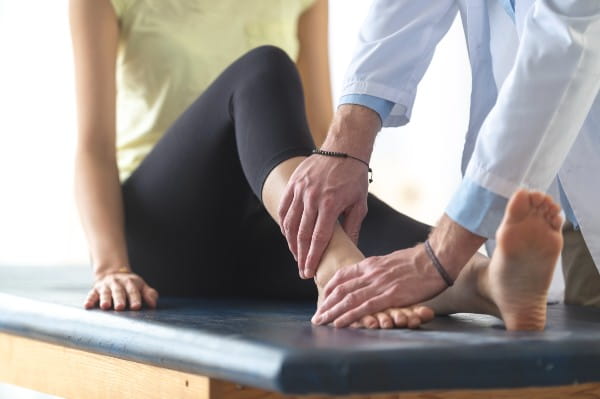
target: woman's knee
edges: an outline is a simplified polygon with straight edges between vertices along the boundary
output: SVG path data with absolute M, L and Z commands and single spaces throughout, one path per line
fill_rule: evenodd
M 294 84 L 299 81 L 299 76 L 295 64 L 290 58 L 285 51 L 277 47 L 270 45 L 264 45 L 251 50 L 242 57 L 241 61 L 243 62 L 249 84 L 257 83 L 262 85 L 270 81 L 279 84 L 287 82 Z

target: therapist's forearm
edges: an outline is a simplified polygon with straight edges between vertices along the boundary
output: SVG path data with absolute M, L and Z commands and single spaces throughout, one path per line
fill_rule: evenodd
M 322 147 L 324 150 L 344 152 L 356 157 L 358 157 L 368 162 L 372 153 L 375 140 L 377 133 L 381 128 L 381 120 L 377 113 L 371 109 L 360 105 L 348 104 L 344 104 L 339 107 L 335 114 L 330 128 L 328 134 Z
M 430 235 L 429 240 L 434 253 L 451 276 L 455 280 L 464 266 L 485 242 L 486 238 L 474 234 L 451 219 L 448 215 L 444 214 Z

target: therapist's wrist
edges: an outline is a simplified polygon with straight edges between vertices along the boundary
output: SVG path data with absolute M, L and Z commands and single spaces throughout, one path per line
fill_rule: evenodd
M 486 238 L 475 234 L 465 228 L 451 219 L 448 215 L 444 214 L 430 235 L 429 242 L 435 255 L 453 280 L 456 280 L 460 272 L 482 245 L 486 242 Z
M 322 148 L 330 151 L 344 152 L 369 162 L 377 133 L 381 128 L 381 120 L 377 112 L 367 107 L 354 104 L 344 104 L 337 109 L 327 136 L 323 144 Z

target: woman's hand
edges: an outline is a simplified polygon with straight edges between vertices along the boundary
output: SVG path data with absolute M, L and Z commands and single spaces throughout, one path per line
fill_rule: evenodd
M 151 287 L 139 276 L 132 272 L 113 272 L 98 277 L 88 295 L 84 304 L 85 308 L 88 309 L 98 306 L 104 310 L 114 309 L 118 311 L 126 310 L 128 306 L 130 310 L 140 310 L 144 304 L 151 308 L 156 307 L 159 294 L 155 289 Z

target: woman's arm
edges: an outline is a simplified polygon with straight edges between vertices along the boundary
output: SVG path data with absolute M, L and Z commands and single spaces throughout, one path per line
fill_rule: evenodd
M 298 33 L 300 48 L 297 64 L 304 87 L 308 121 L 316 145 L 320 147 L 324 140 L 333 114 L 329 65 L 328 42 L 328 0 L 316 0 L 314 4 L 303 13 L 299 20 Z
M 76 201 L 89 246 L 96 282 L 85 303 L 85 307 L 93 307 L 99 302 L 102 309 L 114 308 L 120 310 L 126 308 L 127 300 L 131 309 L 140 309 L 142 298 L 149 306 L 156 306 L 157 292 L 147 286 L 141 278 L 130 272 L 124 234 L 124 224 L 123 207 L 116 158 L 116 101 L 115 68 L 119 29 L 117 18 L 109 0 L 71 0 L 69 9 L 75 66 L 77 108 L 78 114 L 78 142 L 76 152 L 76 170 L 75 175 Z

